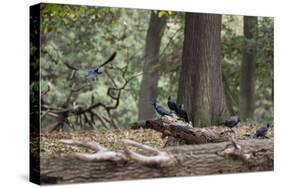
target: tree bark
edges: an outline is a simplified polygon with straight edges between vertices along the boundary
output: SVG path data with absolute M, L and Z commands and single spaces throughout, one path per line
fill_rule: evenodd
M 93 182 L 102 181 L 125 180 L 164 177 L 187 176 L 202 175 L 219 174 L 245 172 L 264 171 L 273 170 L 273 140 L 265 139 L 253 139 L 249 140 L 240 141 L 235 144 L 228 142 L 194 145 L 188 145 L 176 147 L 169 147 L 162 150 L 175 158 L 176 163 L 170 166 L 163 167 L 155 166 L 147 166 L 135 161 L 130 160 L 124 163 L 120 162 L 116 163 L 108 161 L 96 161 L 88 162 L 78 160 L 70 156 L 55 157 L 49 158 L 41 158 L 40 169 L 41 167 L 41 184 Z
M 178 102 L 186 105 L 187 107 L 188 113 L 191 114 L 191 118 L 194 126 L 198 126 L 216 124 L 222 121 L 227 112 L 223 87 L 221 64 L 221 15 L 190 13 L 186 13 L 185 22 L 185 34 L 183 52 L 182 64 L 179 83 Z
M 158 93 L 158 88 L 159 72 L 153 69 L 159 64 L 159 54 L 162 35 L 166 24 L 166 16 L 159 17 L 152 10 L 150 20 L 146 38 L 145 55 L 144 53 L 145 59 L 143 69 L 143 77 L 141 83 L 139 95 L 139 101 L 138 108 L 139 110 L 138 115 L 138 119 L 141 120 L 151 119 L 155 116 L 155 112 L 153 108 L 152 103 L 156 100 Z
M 240 81 L 240 115 L 242 120 L 246 120 L 248 118 L 253 118 L 254 106 L 255 96 L 254 98 L 255 92 L 255 75 L 256 47 L 255 40 L 256 42 L 257 28 L 257 17 L 249 16 L 244 16 L 244 38 L 242 58 L 241 70 Z
M 229 84 L 227 81 L 227 79 L 224 73 L 222 73 L 223 81 L 224 88 L 225 100 L 228 111 L 231 116 L 235 116 L 236 114 L 233 107 L 233 103 L 232 94 L 230 89 Z
M 181 143 L 186 145 L 195 144 L 204 144 L 209 143 L 222 142 L 230 140 L 232 138 L 229 135 L 213 131 L 207 128 L 193 128 L 190 124 L 180 121 L 169 120 L 167 119 L 161 118 L 163 119 L 152 120 L 148 120 L 144 122 L 135 123 L 131 128 L 134 129 L 142 128 L 147 129 L 152 129 L 162 133 L 163 137 L 167 136 L 175 138 L 181 142 Z

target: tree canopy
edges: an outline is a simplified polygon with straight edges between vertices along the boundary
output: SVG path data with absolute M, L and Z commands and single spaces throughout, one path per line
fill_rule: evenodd
M 168 96 L 177 96 L 179 78 L 182 61 L 182 52 L 184 36 L 184 13 L 172 11 L 155 11 L 135 9 L 81 6 L 50 4 L 42 4 L 40 13 L 41 53 L 40 59 L 41 77 L 41 93 L 43 101 L 48 107 L 45 112 L 52 109 L 59 111 L 68 108 L 73 108 L 73 102 L 86 109 L 95 106 L 85 113 L 77 112 L 68 112 L 66 124 L 70 124 L 69 129 L 74 128 L 78 123 L 82 129 L 93 128 L 126 127 L 129 123 L 137 121 L 140 84 L 142 79 L 145 54 L 146 36 L 151 12 L 160 18 L 167 17 L 166 27 L 161 34 L 161 41 L 159 57 L 159 64 L 152 68 L 159 73 L 157 101 L 166 106 Z M 273 122 L 273 18 L 263 17 L 257 17 L 257 38 L 252 41 L 247 41 L 247 45 L 253 45 L 257 47 L 255 87 L 256 91 L 254 105 L 254 116 L 248 121 L 266 121 Z M 240 69 L 243 51 L 243 43 L 246 39 L 243 35 L 243 16 L 222 15 L 221 40 L 222 71 L 227 107 L 230 114 L 239 114 Z M 118 52 L 114 60 L 105 66 L 105 71 L 95 80 L 89 80 L 84 76 L 87 69 L 97 67 L 110 57 L 113 52 Z M 49 112 L 42 120 L 42 125 L 45 129 L 50 124 L 58 121 L 58 115 Z M 77 68 L 78 70 L 71 69 L 67 65 Z M 87 126 L 81 127 L 86 122 Z

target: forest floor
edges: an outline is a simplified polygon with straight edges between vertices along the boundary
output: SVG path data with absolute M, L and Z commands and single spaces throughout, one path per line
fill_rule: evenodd
M 149 129 L 140 129 L 136 130 L 128 129 L 121 129 L 117 130 L 94 130 L 66 132 L 41 133 L 40 152 L 41 156 L 51 156 L 69 153 L 76 152 L 92 152 L 87 149 L 74 146 L 66 145 L 59 142 L 60 139 L 70 139 L 88 141 L 95 141 L 104 146 L 112 150 L 117 151 L 123 150 L 123 145 L 120 139 L 131 139 L 144 144 L 159 148 L 163 147 L 167 139 L 168 138 L 161 138 L 162 134 L 153 130 Z M 238 137 L 246 134 L 250 135 L 254 135 L 257 129 L 260 125 L 247 123 L 249 124 L 241 124 L 234 128 L 235 133 Z M 221 126 L 212 126 L 207 128 L 209 128 L 217 132 L 223 132 L 229 130 L 228 128 Z M 272 127 L 270 127 L 268 132 L 267 137 L 272 138 L 274 134 L 274 131 Z M 31 144 L 36 144 L 35 142 Z

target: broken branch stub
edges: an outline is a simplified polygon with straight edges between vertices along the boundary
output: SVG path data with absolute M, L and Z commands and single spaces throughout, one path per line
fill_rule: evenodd
M 231 138 L 231 143 L 227 145 L 223 151 L 218 153 L 219 155 L 223 156 L 227 156 L 231 157 L 235 159 L 240 159 L 245 162 L 250 162 L 250 161 L 252 154 L 245 151 L 244 150 L 242 146 L 238 144 L 234 137 Z

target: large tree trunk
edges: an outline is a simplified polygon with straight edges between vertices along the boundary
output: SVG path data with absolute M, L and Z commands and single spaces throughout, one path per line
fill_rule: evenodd
M 248 16 L 244 16 L 244 38 L 242 60 L 241 68 L 240 87 L 240 115 L 242 120 L 244 120 L 248 118 L 253 118 L 254 106 L 255 96 L 254 98 L 255 88 L 255 72 L 256 44 L 255 44 L 257 29 L 257 17 Z
M 185 34 L 183 52 L 183 59 L 179 83 L 178 102 L 185 104 L 192 119 L 193 125 L 198 126 L 215 124 L 222 121 L 227 111 L 223 87 L 221 64 L 221 15 L 190 13 L 186 13 L 185 22 Z
M 252 139 L 250 140 L 246 140 L 235 143 L 228 142 L 196 145 L 189 145 L 165 148 L 163 151 L 172 156 L 175 162 L 173 165 L 163 167 L 156 165 L 145 165 L 137 161 L 131 159 L 125 162 L 99 161 L 88 162 L 79 160 L 69 156 L 67 157 L 42 158 L 41 163 L 41 184 L 60 183 L 94 182 L 101 181 L 124 180 L 165 177 L 184 176 L 202 175 L 219 174 L 245 172 L 264 171 L 273 170 L 273 140 L 265 139 Z
M 224 88 L 225 100 L 228 111 L 231 116 L 235 116 L 235 112 L 233 106 L 233 100 L 231 90 L 229 86 L 229 84 L 226 77 L 224 73 L 222 71 L 223 81 Z
M 159 17 L 152 10 L 149 26 L 147 33 L 145 51 L 145 60 L 143 70 L 143 76 L 140 88 L 139 97 L 139 106 L 138 119 L 141 120 L 151 119 L 155 116 L 155 112 L 153 108 L 152 103 L 156 100 L 158 93 L 158 89 L 159 71 L 154 71 L 154 67 L 156 67 L 159 63 L 159 54 L 162 35 L 166 24 L 166 16 Z

